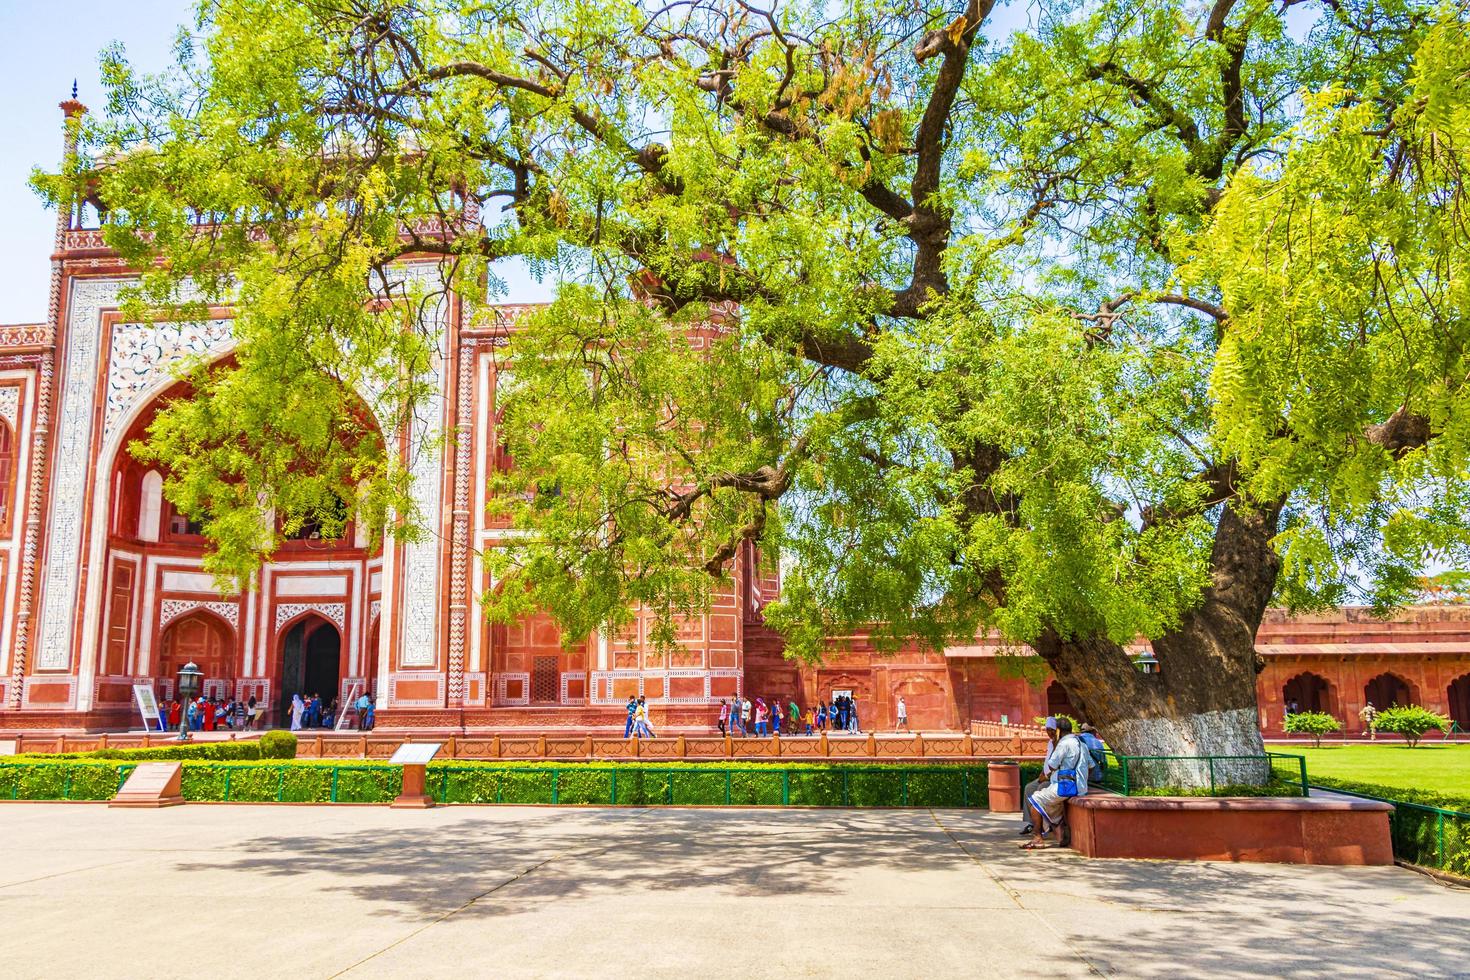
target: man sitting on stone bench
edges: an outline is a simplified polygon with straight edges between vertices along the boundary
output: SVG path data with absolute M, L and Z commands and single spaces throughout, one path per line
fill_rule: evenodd
M 1029 781 L 1024 787 L 1021 795 L 1023 823 L 1020 835 L 1027 836 L 1033 834 L 1033 821 L 1032 814 L 1027 802 L 1034 793 L 1050 783 L 1050 772 L 1044 760 L 1042 770 L 1036 779 Z M 1048 759 L 1056 744 L 1057 736 L 1057 718 L 1049 716 L 1045 719 L 1045 727 L 1048 743 L 1047 753 Z
M 1056 741 L 1044 765 L 1044 773 L 1050 773 L 1049 783 L 1025 797 L 1025 808 L 1035 825 L 1032 839 L 1020 845 L 1025 850 L 1035 850 L 1060 845 L 1061 841 L 1048 841 L 1045 836 L 1064 823 L 1067 799 L 1086 795 L 1088 787 L 1087 782 L 1091 759 L 1087 746 L 1077 735 L 1073 734 L 1070 720 L 1060 717 L 1056 722 Z

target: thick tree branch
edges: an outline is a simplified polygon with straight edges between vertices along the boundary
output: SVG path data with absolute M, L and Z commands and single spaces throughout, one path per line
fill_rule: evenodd
M 1364 433 L 1364 438 L 1369 442 L 1382 447 L 1395 459 L 1401 459 L 1410 452 L 1426 445 L 1433 436 L 1430 421 L 1426 416 L 1412 412 L 1405 406 L 1394 412 L 1385 422 L 1369 426 Z

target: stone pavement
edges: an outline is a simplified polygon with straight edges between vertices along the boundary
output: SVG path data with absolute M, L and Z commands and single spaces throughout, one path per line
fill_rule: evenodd
M 797 977 L 1347 976 L 1470 977 L 1470 890 L 1454 889 L 1397 868 L 1331 868 L 1084 860 L 1068 852 L 1019 853 L 1014 817 L 971 811 L 669 810 L 463 807 L 400 812 L 381 807 L 185 806 L 155 812 L 57 804 L 0 804 L 0 977 L 22 977 L 383 977 L 626 977 L 630 980 Z

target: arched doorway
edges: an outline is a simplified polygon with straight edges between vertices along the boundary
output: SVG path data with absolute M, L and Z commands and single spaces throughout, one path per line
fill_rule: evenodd
M 1075 719 L 1079 717 L 1071 701 L 1068 693 L 1060 681 L 1053 681 L 1048 684 L 1046 691 L 1047 705 L 1047 716 L 1053 716 L 1066 715 Z
M 1364 691 L 1365 701 L 1371 703 L 1379 710 L 1395 705 L 1405 706 L 1415 703 L 1410 686 L 1404 679 L 1392 673 L 1386 672 L 1371 679 L 1365 686 Z
M 1449 715 L 1459 726 L 1463 730 L 1470 730 L 1470 672 L 1452 681 L 1447 690 L 1447 702 Z
M 308 615 L 291 626 L 282 637 L 281 673 L 276 721 L 277 726 L 286 727 L 290 724 L 290 707 L 294 696 L 300 694 L 304 699 L 314 694 L 320 695 L 326 708 L 339 694 L 341 671 L 341 635 L 332 623 L 316 615 Z
M 1335 713 L 1335 708 L 1329 683 L 1325 678 L 1310 672 L 1304 672 L 1289 679 L 1283 687 L 1283 706 L 1289 709 L 1294 701 L 1299 712 L 1318 712 Z
M 198 610 L 169 624 L 162 633 L 157 677 L 164 680 L 175 680 L 180 669 L 189 662 L 195 663 L 203 673 L 204 691 L 211 694 L 222 693 L 233 695 L 235 671 L 234 631 L 221 619 L 205 610 Z

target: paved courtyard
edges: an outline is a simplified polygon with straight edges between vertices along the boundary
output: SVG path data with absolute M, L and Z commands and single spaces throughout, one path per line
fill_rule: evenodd
M 7 977 L 515 977 L 787 977 L 1356 976 L 1470 976 L 1470 894 L 1402 870 L 1083 860 L 1067 852 L 1021 853 L 1014 848 L 1015 818 L 964 811 L 640 810 L 464 807 L 402 812 L 379 807 L 186 806 L 160 811 L 112 810 L 98 805 L 0 805 L 0 975 Z

